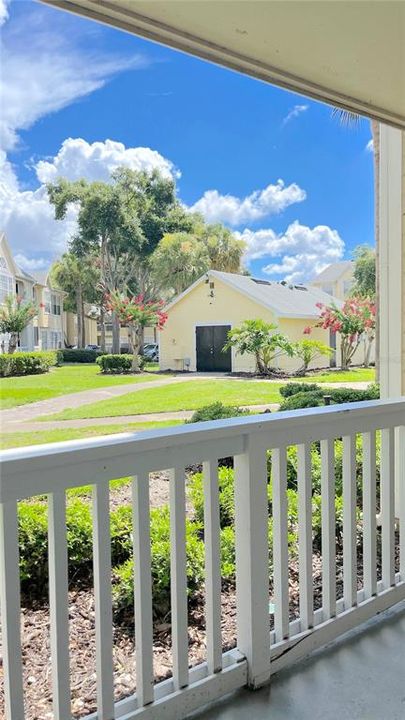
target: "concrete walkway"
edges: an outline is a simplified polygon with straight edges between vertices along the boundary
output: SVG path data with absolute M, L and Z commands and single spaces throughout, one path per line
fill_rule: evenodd
M 189 411 L 167 412 L 146 414 L 91 418 L 71 420 L 34 421 L 21 423 L 10 421 L 2 429 L 3 434 L 18 432 L 32 432 L 57 429 L 67 429 L 111 425 L 121 425 L 133 423 L 142 423 L 184 420 L 190 419 L 195 411 Z M 272 404 L 240 406 L 253 412 L 262 413 L 267 410 L 276 411 L 280 405 Z

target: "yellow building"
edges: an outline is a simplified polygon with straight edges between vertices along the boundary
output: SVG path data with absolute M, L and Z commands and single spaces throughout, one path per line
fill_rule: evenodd
M 76 346 L 78 343 L 77 320 L 77 314 L 69 311 L 64 311 L 63 317 L 65 344 L 67 346 Z M 92 306 L 85 304 L 85 316 L 84 320 L 85 336 L 85 345 L 97 345 L 97 320 L 92 311 Z
M 317 288 L 305 285 L 294 285 L 210 270 L 167 306 L 168 320 L 160 336 L 160 369 L 202 371 L 255 372 L 255 360 L 252 354 L 238 355 L 233 349 L 226 352 L 222 350 L 229 330 L 245 320 L 260 318 L 275 325 L 292 340 L 302 340 L 304 328 L 309 325 L 313 326 L 319 317 L 318 303 L 341 302 Z M 291 371 L 298 368 L 301 361 L 283 356 L 279 362 L 279 368 Z M 329 331 L 317 327 L 312 331 L 311 338 L 330 344 Z M 329 360 L 324 359 L 324 365 L 329 364 Z

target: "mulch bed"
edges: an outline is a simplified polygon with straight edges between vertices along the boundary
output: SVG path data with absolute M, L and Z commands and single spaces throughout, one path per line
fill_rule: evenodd
M 80 717 L 96 710 L 95 635 L 94 612 L 94 596 L 92 590 L 69 592 L 72 715 Z M 22 611 L 22 641 L 27 720 L 52 720 L 52 688 L 49 629 L 49 607 L 36 609 L 25 607 Z M 114 620 L 114 693 L 116 701 L 134 693 L 136 689 L 135 632 L 132 613 Z M 190 668 L 206 660 L 206 645 L 204 599 L 202 594 L 189 605 L 189 662 Z M 171 676 L 172 665 L 170 617 L 158 620 L 154 626 L 154 669 L 156 682 Z M 236 595 L 234 586 L 223 586 L 221 599 L 222 643 L 224 652 L 236 646 Z M 299 581 L 298 562 L 295 558 L 290 560 L 289 570 L 290 620 L 299 616 Z M 313 561 L 314 609 L 322 606 L 322 578 L 321 557 L 314 553 Z M 337 558 L 337 598 L 342 597 L 343 588 L 342 567 L 342 558 L 340 554 Z M 0 649 L 0 717 L 4 716 L 1 651 Z M 362 556 L 359 548 L 358 557 L 358 588 L 362 588 Z M 396 564 L 398 569 L 398 539 L 397 535 Z M 273 626 L 272 615 L 269 626 Z M 378 577 L 382 573 L 379 566 Z

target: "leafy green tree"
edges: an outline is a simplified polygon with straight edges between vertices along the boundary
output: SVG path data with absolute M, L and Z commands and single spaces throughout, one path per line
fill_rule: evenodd
M 63 219 L 71 205 L 78 206 L 78 233 L 71 242 L 70 250 L 79 257 L 94 255 L 99 266 L 101 286 L 105 294 L 117 291 L 124 292 L 127 287 L 133 292 L 141 292 L 152 295 L 153 291 L 148 261 L 149 257 L 165 233 L 179 231 L 189 232 L 194 224 L 193 216 L 185 212 L 176 197 L 175 183 L 172 179 L 163 177 L 157 169 L 151 172 L 131 170 L 127 168 L 119 168 L 111 175 L 111 183 L 79 181 L 71 182 L 63 178 L 48 186 L 49 200 L 55 206 L 55 219 Z M 113 312 L 113 352 L 119 352 L 119 320 Z
M 242 268 L 242 259 L 246 246 L 245 241 L 239 239 L 227 228 L 220 224 L 208 225 L 202 224 L 197 227 L 195 232 L 197 236 L 206 247 L 208 253 L 210 265 L 210 269 L 226 272 L 235 273 L 241 272 Z
M 51 268 L 50 273 L 51 279 L 58 288 L 64 291 L 67 295 L 64 302 L 64 308 L 76 313 L 77 317 L 78 348 L 84 347 L 86 343 L 85 330 L 85 303 L 95 303 L 100 301 L 99 297 L 100 293 L 97 289 L 99 284 L 100 278 L 99 271 L 91 257 L 87 256 L 83 257 L 78 257 L 72 253 L 65 253 L 60 260 L 56 261 Z
M 354 284 L 350 293 L 356 297 L 375 299 L 376 295 L 376 254 L 374 249 L 366 245 L 355 247 L 354 256 Z
M 18 345 L 20 333 L 24 330 L 37 313 L 37 308 L 33 302 L 25 300 L 19 296 L 14 296 L 10 294 L 6 296 L 0 309 L 0 333 L 9 334 L 8 352 L 13 355 Z
M 318 358 L 325 357 L 329 357 L 333 354 L 334 350 L 322 342 L 308 339 L 302 339 L 294 344 L 294 355 L 302 360 L 302 365 L 298 370 L 296 374 L 299 375 L 305 375 L 311 363 Z
M 184 233 L 172 233 L 164 236 L 151 257 L 150 265 L 157 284 L 166 290 L 173 290 L 175 294 L 179 294 L 210 268 L 210 259 L 206 246 L 197 238 L 193 235 Z
M 295 346 L 284 334 L 277 332 L 277 326 L 260 319 L 244 320 L 240 326 L 230 330 L 228 334 L 228 340 L 224 347 L 225 350 L 231 347 L 235 348 L 236 352 L 242 355 L 247 353 L 255 356 L 257 372 L 262 375 L 270 374 L 276 372 L 275 363 L 280 357 L 286 355 L 293 357 L 295 353 Z

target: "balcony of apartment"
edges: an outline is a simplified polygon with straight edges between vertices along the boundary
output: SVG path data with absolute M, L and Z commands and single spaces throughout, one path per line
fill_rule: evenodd
M 93 587 L 95 640 L 93 666 L 80 668 L 96 682 L 91 720 L 133 719 L 178 720 L 198 710 L 206 718 L 298 719 L 396 720 L 405 716 L 403 647 L 405 638 L 405 248 L 404 212 L 405 124 L 404 62 L 405 12 L 401 3 L 200 3 L 97 2 L 93 0 L 53 0 L 55 4 L 335 104 L 369 115 L 381 123 L 381 153 L 379 237 L 381 401 L 236 419 L 150 432 L 4 451 L 0 484 L 0 594 L 2 629 L 2 663 L 6 720 L 29 719 L 32 682 L 26 659 L 27 626 L 21 630 L 18 518 L 18 501 L 42 496 L 48 508 L 49 612 L 43 623 L 49 626 L 51 675 L 44 714 L 62 720 L 82 712 L 71 707 L 75 643 L 69 632 L 68 540 L 66 529 L 66 492 L 84 485 L 91 485 Z M 117 671 L 112 606 L 109 482 L 132 475 L 135 654 L 126 693 L 113 686 Z M 166 470 L 169 478 L 170 543 L 170 648 L 163 673 L 157 666 L 151 569 L 149 474 Z M 202 588 L 205 637 L 200 658 L 191 658 L 186 563 L 186 468 L 200 464 L 203 470 L 205 579 Z M 236 582 L 230 629 L 224 644 L 221 590 L 218 461 L 229 457 L 234 465 Z M 297 453 L 298 531 L 298 565 L 292 578 L 288 539 L 287 450 L 293 446 Z M 316 443 L 321 459 L 320 549 L 314 557 L 311 448 Z M 338 442 L 342 448 L 342 512 L 339 543 L 336 530 L 336 481 L 334 455 Z M 271 456 L 272 500 L 268 502 L 269 452 Z M 268 533 L 269 516 L 274 527 L 270 544 Z

